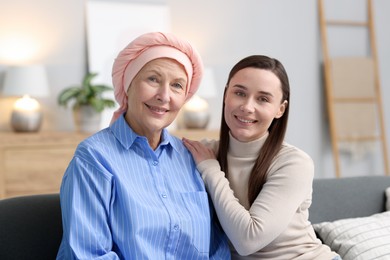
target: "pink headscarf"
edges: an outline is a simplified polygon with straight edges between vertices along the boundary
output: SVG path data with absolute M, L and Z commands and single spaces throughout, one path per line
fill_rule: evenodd
M 114 113 L 111 122 L 112 123 L 123 113 L 127 110 L 127 91 L 133 79 L 146 63 L 157 58 L 171 58 L 182 64 L 185 69 L 188 79 L 186 90 L 186 101 L 198 90 L 203 71 L 203 64 L 200 56 L 189 42 L 178 38 L 172 34 L 158 32 L 154 32 L 144 34 L 138 37 L 126 46 L 118 55 L 113 64 L 112 76 L 115 98 L 120 106 Z

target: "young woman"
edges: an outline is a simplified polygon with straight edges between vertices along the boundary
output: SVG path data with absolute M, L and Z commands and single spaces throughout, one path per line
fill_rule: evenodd
M 116 99 L 120 106 L 114 115 L 111 125 L 83 141 L 78 147 L 64 175 L 60 192 L 63 226 L 63 236 L 57 259 L 230 259 L 230 254 L 226 238 L 218 224 L 213 222 L 212 213 L 203 181 L 197 171 L 191 155 L 179 139 L 171 136 L 165 128 L 172 123 L 182 106 L 197 90 L 202 73 L 202 63 L 200 57 L 188 42 L 171 34 L 161 33 L 148 33 L 138 37 L 120 52 L 113 65 L 113 81 Z
M 312 183 L 314 172 L 313 162 L 307 154 L 295 147 L 284 142 L 288 118 L 290 90 L 288 76 L 283 66 L 278 60 L 256 54 L 243 59 L 236 64 L 230 72 L 224 94 L 220 141 L 197 142 L 184 139 L 184 143 L 193 155 L 215 208 L 220 222 L 232 245 L 232 259 L 321 259 L 327 260 L 338 259 L 338 255 L 316 238 L 315 233 L 308 219 L 308 209 L 311 203 Z

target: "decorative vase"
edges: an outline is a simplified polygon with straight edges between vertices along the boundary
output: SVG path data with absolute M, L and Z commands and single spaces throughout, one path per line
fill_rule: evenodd
M 82 105 L 75 109 L 74 110 L 74 117 L 76 129 L 79 132 L 87 132 L 92 133 L 96 132 L 100 130 L 101 117 L 101 113 L 97 112 L 92 106 L 84 105 Z

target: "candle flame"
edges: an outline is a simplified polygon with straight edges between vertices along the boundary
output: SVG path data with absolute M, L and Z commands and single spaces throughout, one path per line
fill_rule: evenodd
M 32 98 L 27 95 L 25 95 L 21 98 L 17 99 L 14 105 L 14 111 L 38 111 L 40 110 L 40 106 L 37 100 L 36 100 Z

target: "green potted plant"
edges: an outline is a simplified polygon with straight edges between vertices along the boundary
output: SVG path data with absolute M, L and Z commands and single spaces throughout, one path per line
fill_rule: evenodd
M 71 102 L 73 108 L 75 124 L 78 131 L 87 132 L 96 132 L 99 128 L 101 117 L 101 112 L 106 108 L 110 108 L 115 106 L 115 102 L 111 99 L 104 97 L 102 93 L 109 91 L 113 91 L 113 87 L 102 84 L 93 84 L 92 79 L 96 77 L 98 73 L 92 73 L 88 72 L 84 77 L 81 85 L 71 86 L 63 90 L 58 97 L 58 103 L 60 106 L 67 107 Z

